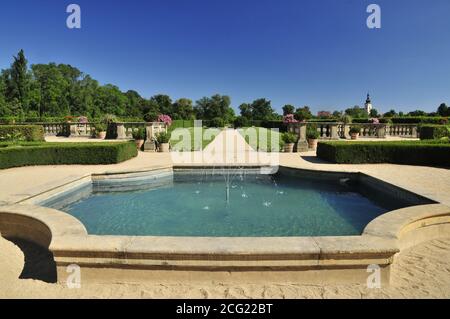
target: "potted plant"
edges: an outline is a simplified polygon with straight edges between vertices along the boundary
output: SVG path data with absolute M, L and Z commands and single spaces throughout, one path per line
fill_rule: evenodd
M 170 150 L 170 134 L 166 132 L 162 132 L 156 135 L 156 140 L 158 144 L 159 151 L 162 152 L 169 152 Z
M 349 131 L 352 140 L 356 140 L 358 137 L 361 131 L 361 126 L 355 126 L 357 125 L 353 126 L 352 126 Z
M 308 142 L 308 147 L 311 149 L 316 150 L 318 142 L 319 134 L 318 130 L 315 128 L 311 128 L 307 131 L 306 135 Z
M 138 129 L 133 131 L 132 134 L 132 135 L 134 139 L 138 150 L 141 150 L 146 138 L 146 129 L 144 128 L 140 128 Z
M 94 125 L 95 129 L 95 133 L 97 138 L 102 140 L 106 138 L 106 135 L 107 125 L 102 123 L 98 123 Z
M 298 138 L 294 133 L 289 132 L 283 134 L 282 139 L 284 143 L 284 151 L 287 153 L 292 153 L 294 149 L 295 143 L 297 142 Z

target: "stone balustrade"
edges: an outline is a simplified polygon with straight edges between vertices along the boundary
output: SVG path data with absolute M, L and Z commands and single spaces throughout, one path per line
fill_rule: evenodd
M 82 137 L 90 137 L 94 136 L 96 123 L 34 123 L 37 125 L 42 125 L 43 127 L 45 136 L 59 136 Z M 108 128 L 108 134 L 109 138 L 122 139 L 132 139 L 132 132 L 140 128 L 146 128 L 148 138 L 153 139 L 158 132 L 167 131 L 167 128 L 165 124 L 156 122 L 152 123 L 140 122 L 124 122 L 122 123 L 113 123 Z
M 360 124 L 347 124 L 336 122 L 300 122 L 298 123 L 290 123 L 288 126 L 288 131 L 298 135 L 300 141 L 305 141 L 307 129 L 315 127 L 319 133 L 319 139 L 327 140 L 349 139 L 350 137 L 349 131 L 352 126 L 357 126 L 361 127 L 360 138 L 385 138 L 389 136 L 393 137 L 412 138 L 419 138 L 418 126 L 414 124 L 372 124 L 368 123 Z

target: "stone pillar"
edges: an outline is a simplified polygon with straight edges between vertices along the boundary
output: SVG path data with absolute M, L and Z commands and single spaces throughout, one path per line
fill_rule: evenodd
M 410 137 L 415 138 L 419 138 L 419 134 L 418 127 L 416 126 L 412 126 L 411 133 L 413 134 L 411 134 L 412 136 Z
M 308 139 L 306 138 L 307 124 L 305 123 L 300 123 L 298 129 L 299 127 L 298 137 L 299 135 L 299 141 L 305 141 Z
M 386 138 L 387 133 L 386 129 L 386 125 L 380 125 L 379 127 L 378 125 L 377 133 L 377 137 L 380 138 Z
M 344 135 L 345 139 L 351 139 L 350 132 L 349 133 L 350 129 L 350 125 L 349 124 L 345 124 L 344 127 Z
M 339 129 L 339 124 L 337 123 L 332 123 L 334 124 L 330 124 L 330 139 L 334 140 L 338 140 L 340 138 L 339 136 L 338 127 Z
M 144 151 L 147 152 L 154 152 L 157 150 L 156 147 L 154 131 L 154 128 L 152 123 L 148 123 L 146 127 L 146 140 L 144 146 Z
M 117 135 L 117 139 L 121 140 L 122 139 L 128 139 L 126 135 L 126 131 L 125 128 L 124 123 L 117 123 L 116 125 Z
M 71 123 L 69 124 L 70 126 L 70 136 L 78 136 L 78 125 L 76 124 Z

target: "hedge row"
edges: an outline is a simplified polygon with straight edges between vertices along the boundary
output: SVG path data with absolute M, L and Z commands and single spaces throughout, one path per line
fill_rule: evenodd
M 42 126 L 38 125 L 0 125 L 0 141 L 5 141 L 13 139 L 18 139 L 31 142 L 32 141 L 44 141 L 44 131 Z
M 420 125 L 419 128 L 420 136 L 421 140 L 429 140 L 440 139 L 446 137 L 450 137 L 450 126 L 440 125 L 430 125 L 426 124 L 428 125 Z
M 174 120 L 170 128 L 173 130 L 179 128 L 189 128 L 194 127 L 194 120 Z
M 103 143 L 38 143 L 25 143 L 13 144 L 0 143 L 0 169 L 25 166 L 40 165 L 53 165 L 76 164 L 90 165 L 105 164 L 113 164 L 122 162 L 137 156 L 137 149 L 135 143 L 131 142 Z
M 391 119 L 393 124 L 444 124 L 448 122 L 448 118 L 444 117 L 431 117 L 423 116 L 421 117 L 395 117 Z
M 322 159 L 330 162 L 342 164 L 386 163 L 431 166 L 439 166 L 450 167 L 450 143 L 448 141 L 427 141 L 387 142 L 323 142 L 319 143 L 317 151 L 317 156 Z

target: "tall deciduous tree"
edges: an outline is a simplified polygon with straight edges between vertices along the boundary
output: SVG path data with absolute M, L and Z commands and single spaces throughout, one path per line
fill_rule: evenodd
M 288 105 L 290 104 L 283 106 L 282 111 L 283 109 L 283 115 L 285 116 L 290 114 L 294 114 L 295 110 L 295 107 L 292 105 Z
M 450 116 L 450 108 L 444 103 L 442 103 L 438 108 L 437 113 L 441 116 L 445 117 Z
M 259 99 L 255 100 L 250 104 L 246 103 L 241 104 L 239 108 L 242 116 L 248 120 L 274 120 L 278 118 L 278 117 L 274 110 L 271 106 L 271 101 L 264 98 Z
M 180 98 L 174 103 L 172 108 L 173 110 L 172 118 L 175 119 L 182 119 L 187 120 L 192 119 L 196 116 L 194 116 L 194 111 L 193 104 L 192 100 L 185 98 Z
M 158 105 L 159 112 L 162 114 L 169 115 L 173 114 L 172 109 L 172 102 L 171 98 L 167 95 L 161 94 L 159 94 L 152 97 L 151 100 Z
M 234 120 L 234 111 L 231 107 L 231 100 L 228 96 L 217 94 L 209 98 L 204 97 L 196 102 L 196 106 L 194 108 L 195 113 L 197 118 L 207 120 L 212 120 L 216 118 L 222 118 L 225 122 L 230 123 Z
M 264 99 L 266 98 L 262 98 L 254 101 L 251 106 L 252 108 L 252 118 L 255 120 L 273 120 L 277 117 L 274 110 L 271 106 L 271 101 Z
M 294 116 L 295 114 L 295 119 L 299 121 L 303 121 L 308 120 L 312 118 L 312 114 L 310 108 L 307 106 L 303 106 L 305 107 L 297 108 L 296 110 Z
M 349 108 L 348 107 L 345 111 L 345 114 L 352 117 L 353 118 L 367 118 L 369 115 L 365 109 L 361 107 L 356 105 L 356 106 Z

